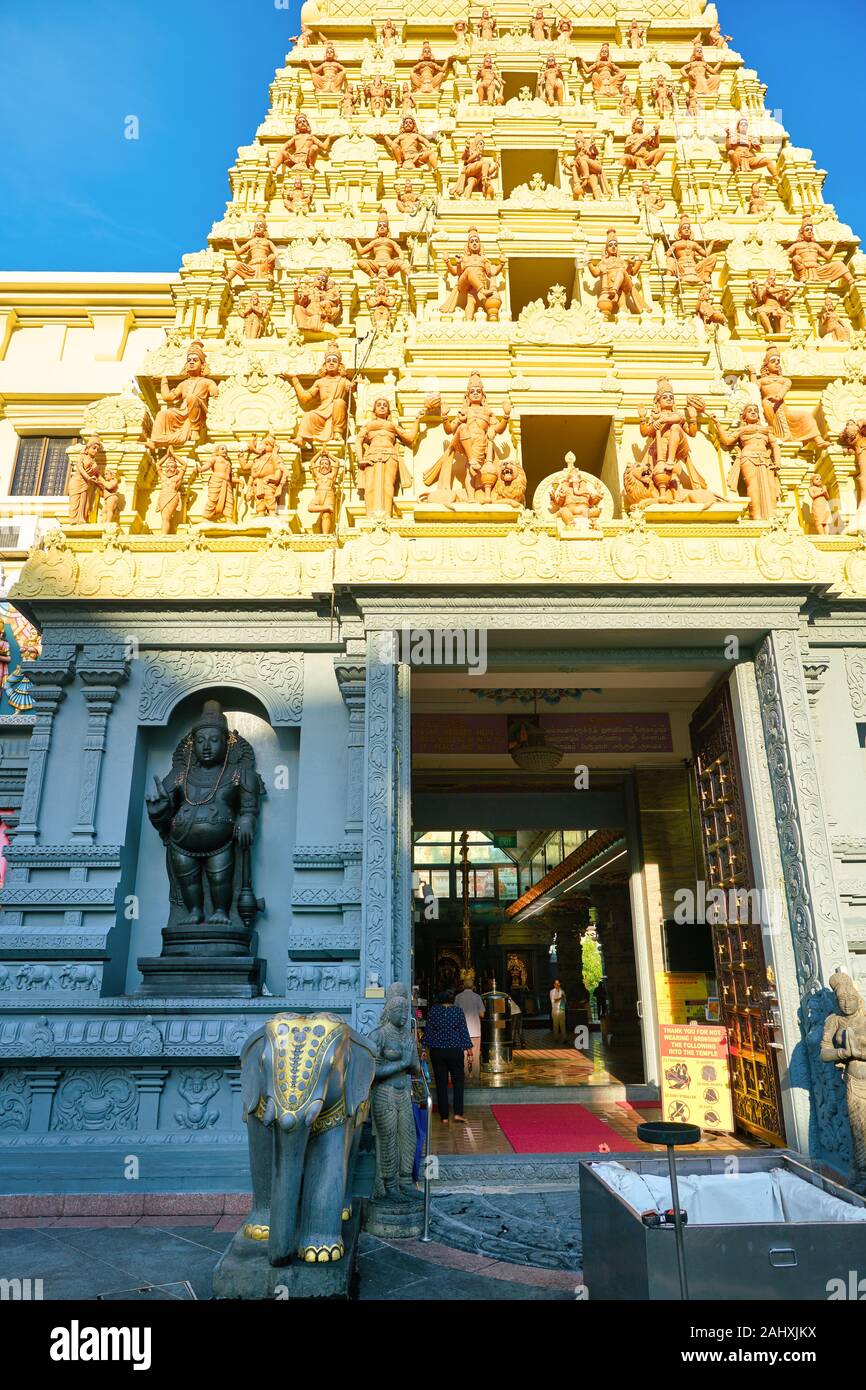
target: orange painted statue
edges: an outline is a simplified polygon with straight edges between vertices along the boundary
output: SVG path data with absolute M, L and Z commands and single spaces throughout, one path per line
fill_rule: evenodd
M 600 485 L 578 468 L 573 453 L 566 456 L 567 470 L 555 480 L 550 496 L 549 510 L 567 529 L 581 527 L 597 531 L 603 497 Z
M 101 482 L 101 461 L 104 456 L 102 441 L 95 436 L 88 440 L 79 456 L 71 461 L 67 491 L 69 500 L 68 519 L 71 524 L 88 524 L 97 491 Z
M 820 474 L 816 472 L 811 475 L 808 485 L 807 492 L 809 499 L 809 511 L 813 531 L 817 534 L 826 535 L 832 533 L 833 511 L 829 491 Z
M 357 444 L 366 516 L 373 518 L 390 518 L 393 513 L 394 498 L 398 482 L 410 489 L 413 481 L 412 470 L 406 465 L 403 445 L 412 449 L 417 441 L 422 420 L 434 407 L 438 407 L 438 399 L 428 400 L 419 410 L 416 418 L 410 425 L 403 425 L 393 417 L 388 397 L 382 396 L 373 401 L 373 415 L 361 424 L 357 438 Z
M 698 415 L 704 403 L 696 398 L 688 398 L 684 413 L 677 409 L 674 389 L 668 379 L 660 378 L 652 407 L 641 415 L 639 425 L 641 435 L 650 441 L 648 448 L 653 482 L 659 502 L 670 504 L 682 501 L 710 506 L 717 500 L 716 494 L 710 492 L 691 459 L 690 441 L 698 434 Z
M 446 259 L 447 270 L 457 279 L 454 287 L 440 306 L 441 313 L 451 313 L 462 308 L 466 320 L 471 321 L 480 308 L 488 321 L 498 321 L 502 298 L 497 286 L 497 278 L 504 268 L 504 262 L 489 260 L 484 254 L 480 237 L 476 228 L 471 227 L 468 234 L 466 249 L 461 256 Z
M 318 517 L 319 532 L 324 535 L 331 534 L 334 528 L 334 520 L 336 509 L 336 489 L 343 466 L 324 448 L 312 460 L 310 470 L 315 482 L 314 496 L 309 505 L 309 511 Z
M 159 461 L 160 489 L 157 502 L 157 510 L 160 515 L 160 529 L 162 534 L 173 534 L 183 503 L 183 488 L 187 467 L 186 462 L 178 459 L 170 446 Z
M 749 121 L 745 118 L 740 118 L 734 130 L 728 130 L 726 137 L 726 155 L 733 171 L 739 173 L 753 172 L 762 169 L 767 171 L 774 182 L 778 182 L 779 176 L 778 164 L 764 152 L 760 141 L 752 138 L 749 132 Z
M 594 94 L 604 97 L 614 97 L 619 95 L 626 80 L 626 73 L 614 63 L 611 57 L 609 43 L 605 42 L 601 47 L 597 59 L 590 63 L 578 56 L 577 61 L 578 68 L 585 81 L 590 81 Z
M 218 386 L 206 374 L 207 366 L 203 342 L 196 340 L 191 344 L 186 357 L 185 375 L 177 387 L 171 389 L 166 378 L 162 378 L 160 394 L 165 406 L 158 413 L 153 423 L 151 435 L 146 447 L 153 452 L 168 447 L 201 442 L 205 435 L 210 401 L 218 395 Z
M 305 114 L 299 113 L 294 117 L 295 133 L 282 147 L 272 165 L 273 172 L 277 174 L 283 168 L 290 170 L 314 170 L 317 158 L 327 155 L 337 136 L 317 137 L 312 134 L 309 119 Z
M 443 63 L 438 62 L 433 56 L 429 41 L 424 41 L 420 58 L 410 71 L 410 80 L 413 90 L 422 93 L 430 94 L 438 91 L 450 71 L 454 61 L 453 56 L 449 56 Z
M 470 197 L 478 190 L 487 200 L 496 197 L 495 180 L 499 165 L 497 154 L 487 155 L 485 151 L 485 140 L 481 132 L 476 132 L 467 139 L 461 158 L 462 167 L 457 181 L 450 190 L 454 198 Z
M 426 166 L 435 171 L 438 166 L 438 155 L 434 144 L 419 131 L 415 117 L 411 113 L 403 116 L 397 136 L 392 138 L 385 135 L 378 136 L 401 168 L 419 169 Z
M 667 264 L 668 273 L 675 276 L 682 284 L 707 284 L 718 261 L 718 255 L 713 253 L 714 242 L 704 244 L 694 238 L 689 218 L 684 215 L 681 219 L 675 237 L 668 247 Z
M 261 440 L 255 435 L 247 448 L 245 462 L 242 470 L 248 479 L 248 495 L 256 516 L 265 517 L 276 515 L 279 498 L 287 480 L 287 473 L 280 456 L 279 449 L 275 436 L 269 433 Z
M 721 62 L 713 64 L 706 60 L 700 40 L 696 38 L 690 60 L 681 68 L 681 76 L 688 84 L 690 92 L 697 97 L 717 94 L 720 90 L 722 66 Z
M 560 105 L 565 102 L 567 93 L 566 84 L 562 68 L 554 55 L 549 55 L 542 66 L 537 80 L 536 95 L 548 105 Z
M 615 229 L 609 229 L 603 255 L 588 261 L 588 270 L 598 281 L 598 309 L 607 320 L 614 319 L 624 304 L 635 314 L 644 313 L 646 307 L 637 277 L 643 264 L 643 257 L 624 257 L 620 255 L 618 237 Z
M 840 447 L 854 455 L 855 465 L 855 482 L 858 512 L 866 511 L 866 420 L 848 420 L 839 438 Z
M 491 54 L 485 54 L 476 70 L 475 81 L 476 98 L 479 104 L 488 105 L 501 105 L 504 101 L 504 82 Z
M 775 434 L 767 425 L 761 422 L 759 406 L 750 402 L 743 409 L 740 420 L 733 430 L 727 430 L 713 413 L 709 417 L 713 423 L 720 446 L 727 451 L 737 449 L 736 460 L 727 478 L 728 487 L 736 493 L 741 477 L 745 487 L 749 502 L 749 512 L 751 520 L 762 521 L 771 520 L 778 504 L 780 493 L 779 473 L 781 465 L 781 454 Z
M 342 356 L 335 342 L 327 347 L 321 371 L 309 389 L 304 388 L 296 375 L 291 373 L 280 374 L 293 386 L 303 412 L 292 442 L 299 445 L 338 442 L 345 440 L 351 391 L 350 379 L 342 361 Z
M 781 354 L 777 348 L 770 348 L 765 355 L 760 375 L 757 380 L 763 404 L 763 413 L 766 421 L 776 438 L 797 441 L 804 447 L 819 450 L 829 446 L 829 442 L 823 436 L 814 414 L 806 410 L 794 410 L 784 403 L 794 383 L 782 373 Z
M 421 496 L 448 504 L 458 501 L 472 500 L 474 494 L 473 477 L 478 478 L 489 463 L 490 450 L 496 437 L 506 431 L 511 412 L 511 402 L 506 396 L 500 415 L 487 404 L 486 395 L 480 376 L 474 372 L 469 379 L 462 408 L 444 420 L 444 429 L 449 442 L 441 457 L 424 475 L 423 482 L 428 489 L 437 482 L 435 489 Z
M 596 143 L 581 132 L 575 136 L 572 156 L 563 158 L 563 168 L 570 178 L 573 196 L 576 200 L 589 194 L 594 200 L 611 197 L 611 188 L 604 172 L 599 149 Z
M 375 237 L 363 245 L 357 238 L 353 239 L 358 258 L 358 268 L 373 279 L 384 269 L 389 276 L 405 273 L 406 265 L 401 247 L 391 236 L 389 220 L 384 211 L 380 211 L 377 224 Z
M 199 463 L 197 472 L 207 474 L 207 496 L 203 516 L 206 521 L 232 521 L 234 514 L 234 476 L 233 465 L 226 444 L 216 445 L 210 458 Z
M 850 342 L 852 338 L 851 326 L 840 310 L 839 306 L 830 293 L 823 302 L 819 317 L 819 334 L 821 338 L 829 338 L 838 343 Z
M 788 250 L 795 278 L 806 283 L 832 283 L 841 280 L 847 289 L 854 286 L 854 276 L 846 264 L 836 257 L 836 244 L 824 249 L 817 241 L 812 217 L 805 215 L 797 239 Z
M 338 93 L 342 91 L 347 79 L 346 69 L 337 59 L 333 43 L 328 43 L 326 47 L 323 61 L 317 64 L 307 61 L 305 65 L 309 71 L 314 88 L 317 92 L 326 93 Z
M 800 290 L 798 286 L 779 285 L 776 271 L 770 270 L 762 284 L 754 280 L 751 285 L 751 294 L 756 306 L 755 317 L 766 335 L 785 335 L 790 331 L 791 317 L 789 306 Z
M 277 252 L 277 248 L 269 238 L 266 220 L 262 215 L 255 220 L 252 236 L 241 245 L 232 239 L 236 260 L 227 262 L 225 274 L 229 283 L 238 278 L 245 280 L 257 279 L 273 281 Z
M 633 121 L 630 134 L 626 137 L 622 162 L 622 167 L 628 170 L 648 171 L 656 168 L 664 157 L 664 151 L 660 143 L 660 134 L 658 126 L 647 131 L 642 116 L 636 116 Z

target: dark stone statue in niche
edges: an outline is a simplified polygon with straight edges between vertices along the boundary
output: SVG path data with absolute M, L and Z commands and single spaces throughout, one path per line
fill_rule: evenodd
M 147 814 L 166 847 L 170 905 L 169 923 L 163 931 L 163 953 L 157 960 L 140 960 L 146 992 L 259 993 L 261 963 L 252 959 L 252 926 L 264 905 L 252 890 L 250 859 L 264 787 L 256 768 L 254 752 L 248 741 L 230 728 L 218 702 L 208 700 L 200 716 L 175 749 L 170 772 L 163 778 L 155 776 L 156 795 L 146 798 Z M 168 976 L 177 977 L 178 989 L 170 989 Z M 203 986 L 206 978 L 214 988 Z

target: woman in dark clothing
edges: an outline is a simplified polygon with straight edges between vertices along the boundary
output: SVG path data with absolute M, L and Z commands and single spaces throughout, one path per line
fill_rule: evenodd
M 472 1050 L 472 1040 L 469 1034 L 464 1012 L 454 1004 L 454 990 L 444 992 L 429 1011 L 425 1029 L 424 1042 L 429 1054 L 435 1081 L 438 1113 L 443 1124 L 449 1123 L 448 1079 L 450 1074 L 454 1096 L 454 1120 L 458 1123 L 466 1123 L 463 1114 L 464 1080 L 464 1053 Z

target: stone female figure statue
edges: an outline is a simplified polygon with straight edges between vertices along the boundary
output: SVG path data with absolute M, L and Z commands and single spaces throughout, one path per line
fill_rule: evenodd
M 410 1001 L 403 986 L 392 986 L 382 1012 L 380 1026 L 369 1035 L 377 1054 L 376 1074 L 371 1095 L 371 1107 L 376 1137 L 377 1165 L 375 1196 L 397 1203 L 420 1199 L 413 1180 L 416 1137 L 411 1088 L 411 1076 L 420 1074 L 420 1064 L 411 1015 Z
M 774 516 L 780 495 L 779 473 L 781 464 L 781 454 L 777 440 L 767 425 L 761 423 L 759 407 L 754 402 L 745 406 L 739 422 L 732 431 L 726 430 L 715 415 L 710 415 L 720 446 L 726 450 L 737 449 L 738 455 L 726 482 L 735 493 L 742 475 L 749 501 L 751 520 L 768 521 Z
M 848 1185 L 857 1193 L 866 1196 L 866 1006 L 852 978 L 847 973 L 839 971 L 830 976 L 829 984 L 836 994 L 838 1012 L 829 1015 L 826 1019 L 820 1049 L 821 1060 L 835 1065 L 844 1076 L 853 1149 L 853 1163 Z

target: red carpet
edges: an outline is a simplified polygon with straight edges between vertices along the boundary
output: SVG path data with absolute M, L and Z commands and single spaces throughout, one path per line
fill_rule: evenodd
M 630 1110 L 657 1110 L 661 1113 L 661 1102 L 648 1100 L 635 1100 L 633 1101 L 616 1101 L 617 1106 L 627 1112 Z
M 530 1154 L 553 1153 L 597 1153 L 638 1152 L 641 1148 L 622 1136 L 603 1120 L 580 1104 L 542 1104 L 492 1105 L 491 1111 L 516 1153 Z

